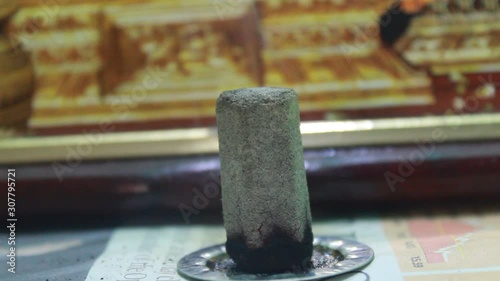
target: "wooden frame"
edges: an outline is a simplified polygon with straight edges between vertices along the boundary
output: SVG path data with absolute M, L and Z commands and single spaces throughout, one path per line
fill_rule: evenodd
M 9 138 L 0 140 L 0 164 L 21 164 L 41 162 L 64 161 L 70 159 L 81 161 L 88 160 L 111 159 L 128 159 L 142 157 L 162 157 L 217 153 L 218 149 L 217 130 L 213 127 L 171 130 L 116 133 L 100 133 L 89 135 L 79 135 L 36 137 L 23 137 Z M 389 145 L 429 142 L 440 143 L 462 141 L 478 141 L 500 139 L 500 113 L 486 114 L 438 116 L 361 120 L 303 122 L 301 126 L 304 148 L 340 147 L 353 146 Z

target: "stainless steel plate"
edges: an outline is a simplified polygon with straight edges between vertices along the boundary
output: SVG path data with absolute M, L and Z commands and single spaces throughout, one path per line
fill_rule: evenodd
M 238 271 L 235 264 L 227 254 L 224 245 L 218 245 L 203 249 L 188 255 L 181 259 L 178 263 L 178 271 L 181 276 L 190 280 L 216 281 L 233 280 L 266 280 L 270 281 L 275 280 L 297 281 L 318 280 L 346 273 L 363 267 L 371 262 L 374 258 L 374 253 L 372 249 L 366 245 L 355 241 L 346 240 L 338 237 L 326 236 L 319 236 L 314 239 L 314 247 L 313 256 L 310 262 L 284 273 L 276 274 L 250 274 Z

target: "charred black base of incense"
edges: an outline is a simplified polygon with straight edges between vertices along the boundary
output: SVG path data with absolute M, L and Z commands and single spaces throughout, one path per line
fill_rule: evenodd
M 240 235 L 229 237 L 226 243 L 226 251 L 236 264 L 238 269 L 245 272 L 254 274 L 265 273 L 278 273 L 303 271 L 307 266 L 311 260 L 313 249 L 313 235 L 310 225 L 305 230 L 304 237 L 304 241 L 300 242 L 294 239 L 283 230 L 279 229 L 274 230 L 272 236 L 263 244 L 266 246 L 255 249 L 249 249 L 246 245 L 244 236 Z

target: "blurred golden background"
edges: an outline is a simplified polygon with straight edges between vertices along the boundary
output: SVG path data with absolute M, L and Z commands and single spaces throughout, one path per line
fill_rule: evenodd
M 498 1 L 428 1 L 325 1 L 319 0 L 197 1 L 134 1 L 56 0 L 43 2 L 32 0 L 0 0 L 0 14 L 2 33 L 0 40 L 0 123 L 4 136 L 15 132 L 32 135 L 78 134 L 111 123 L 116 131 L 126 131 L 207 126 L 214 125 L 214 104 L 219 93 L 228 89 L 252 86 L 282 86 L 294 88 L 299 94 L 303 120 L 349 119 L 493 112 L 500 106 L 496 91 L 500 84 L 500 65 Z M 395 40 L 384 38 L 387 33 L 399 35 Z

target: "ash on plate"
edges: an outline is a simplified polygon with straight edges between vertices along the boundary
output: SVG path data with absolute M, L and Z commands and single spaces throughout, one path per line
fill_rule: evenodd
M 312 270 L 326 268 L 332 268 L 339 262 L 344 260 L 344 256 L 338 251 L 329 249 L 329 248 L 318 245 L 314 245 L 313 255 L 311 260 L 307 262 L 303 265 L 298 265 L 291 268 L 287 271 L 282 273 L 306 273 Z M 224 254 L 213 258 L 207 262 L 207 267 L 211 270 L 215 272 L 221 272 L 233 274 L 242 274 L 246 273 L 238 269 L 236 263 L 226 254 Z

